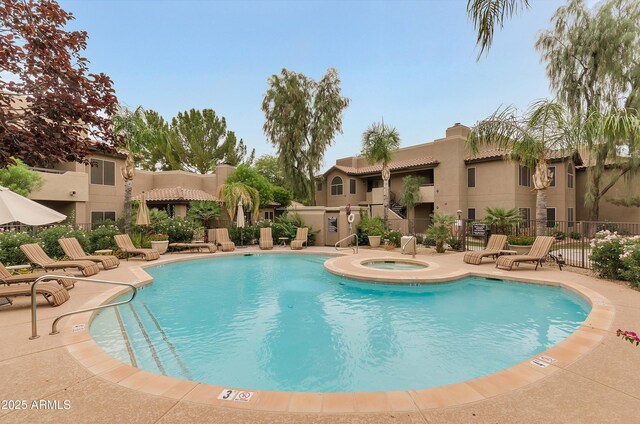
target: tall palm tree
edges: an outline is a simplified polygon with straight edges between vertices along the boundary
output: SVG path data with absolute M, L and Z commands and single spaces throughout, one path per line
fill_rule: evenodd
M 529 0 L 468 0 L 467 7 L 467 13 L 474 23 L 474 28 L 477 32 L 477 40 L 476 45 L 481 47 L 477 57 L 478 61 L 484 51 L 488 51 L 492 44 L 494 32 L 496 26 L 503 27 L 506 20 L 521 10 L 529 7 Z
M 545 100 L 541 100 L 533 103 L 522 116 L 518 116 L 517 110 L 513 107 L 499 109 L 489 117 L 479 122 L 472 130 L 467 141 L 468 147 L 473 153 L 477 153 L 482 147 L 492 147 L 509 151 L 510 159 L 530 168 L 536 168 L 532 178 L 533 185 L 536 192 L 536 235 L 544 235 L 545 229 L 547 201 L 546 196 L 546 189 L 550 186 L 553 176 L 548 166 L 548 161 L 552 152 L 565 152 L 570 150 L 571 121 L 567 116 L 567 111 L 562 105 Z
M 222 200 L 231 221 L 235 217 L 238 208 L 238 204 L 242 203 L 244 209 L 252 211 L 252 218 L 254 222 L 257 220 L 260 204 L 260 196 L 258 191 L 254 188 L 240 182 L 232 182 L 221 185 L 218 189 L 217 197 Z
M 398 131 L 393 127 L 387 126 L 382 122 L 373 124 L 362 134 L 362 154 L 368 161 L 371 165 L 382 161 L 383 195 L 383 210 L 385 226 L 387 223 L 388 218 L 389 196 L 389 186 L 390 172 L 388 165 L 392 158 L 394 153 L 399 149 L 400 143 L 400 137 Z

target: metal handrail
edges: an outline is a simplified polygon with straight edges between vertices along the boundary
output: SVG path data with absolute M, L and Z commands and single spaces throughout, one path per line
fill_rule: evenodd
M 339 244 L 343 243 L 342 242 L 347 240 L 352 237 L 355 237 L 355 248 L 354 246 L 350 246 L 350 247 L 357 255 L 358 251 L 358 239 L 357 234 L 350 234 L 350 235 L 342 239 L 335 243 L 334 247 L 339 251 Z
M 61 315 L 54 320 L 52 326 L 52 331 L 48 334 L 52 335 L 59 334 L 56 328 L 59 320 L 70 315 L 92 311 L 114 306 L 122 305 L 131 302 L 136 296 L 138 289 L 133 284 L 113 281 L 88 278 L 63 275 L 48 274 L 37 278 L 32 285 L 31 290 L 31 301 L 32 335 L 29 340 L 37 339 L 40 336 L 37 334 L 36 307 L 36 288 L 37 284 L 43 281 L 56 280 L 62 278 L 68 280 L 89 282 L 103 284 L 109 284 L 125 286 L 132 288 L 132 295 L 130 299 L 123 301 L 70 312 Z
M 415 236 L 415 235 L 411 235 L 408 237 L 410 237 L 405 243 L 401 245 L 401 250 L 403 255 L 405 252 L 405 248 L 412 240 L 416 240 L 417 243 L 417 240 Z M 414 248 L 412 255 L 412 258 L 415 258 L 415 253 L 416 249 Z

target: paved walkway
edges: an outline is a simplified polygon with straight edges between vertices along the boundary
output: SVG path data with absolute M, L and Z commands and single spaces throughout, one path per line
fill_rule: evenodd
M 317 395 L 317 412 L 292 412 L 294 403 L 305 404 L 305 398 L 292 396 L 261 402 L 249 408 L 227 408 L 204 400 L 206 392 L 193 382 L 168 383 L 154 395 L 150 389 L 144 390 L 146 373 L 138 372 L 142 378 L 125 386 L 127 369 L 106 354 L 95 353 L 79 361 L 78 352 L 92 350 L 84 347 L 93 343 L 86 332 L 72 334 L 71 326 L 78 321 L 75 316 L 61 321 L 61 335 L 48 336 L 53 318 L 62 313 L 106 300 L 119 290 L 90 283 L 79 283 L 70 293 L 72 298 L 61 307 L 52 308 L 39 299 L 38 322 L 40 338 L 30 341 L 30 315 L 28 298 L 17 299 L 13 306 L 0 306 L 0 423 L 51 422 L 90 422 L 181 423 L 204 422 L 254 423 L 307 422 L 332 423 L 350 422 L 449 423 L 636 423 L 640 409 L 640 349 L 615 337 L 616 328 L 640 330 L 640 293 L 617 283 L 600 280 L 576 273 L 545 267 L 535 272 L 525 264 L 517 271 L 498 271 L 490 264 L 475 266 L 463 264 L 459 253 L 436 255 L 420 250 L 417 258 L 436 264 L 432 274 L 440 280 L 462 273 L 477 272 L 502 278 L 530 278 L 579 285 L 606 298 L 614 322 L 607 328 L 589 328 L 599 341 L 580 351 L 579 359 L 559 362 L 546 368 L 548 375 L 513 390 L 503 391 L 509 383 L 484 386 L 466 392 L 467 400 L 448 407 L 447 388 L 442 389 L 437 396 L 422 398 L 416 395 L 401 399 L 388 394 L 376 397 L 354 395 L 348 408 L 355 412 L 337 414 L 336 398 L 331 394 Z M 140 269 L 141 261 L 124 262 L 118 269 L 99 273 L 100 278 L 144 283 L 147 277 Z M 401 255 L 390 252 L 361 249 L 359 257 Z M 201 255 L 163 255 L 161 262 Z M 336 252 L 325 248 L 308 248 L 309 253 Z M 283 412 L 264 412 L 256 409 L 278 410 L 278 400 Z M 250 248 L 236 253 L 244 254 L 256 249 Z M 452 399 L 461 395 L 450 390 Z M 386 408 L 386 412 L 367 412 Z M 562 348 L 557 351 L 562 358 Z

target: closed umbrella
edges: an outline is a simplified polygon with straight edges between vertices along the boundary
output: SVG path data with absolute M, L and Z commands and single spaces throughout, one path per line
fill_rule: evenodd
M 18 194 L 4 187 L 0 186 L 0 225 L 15 222 L 33 226 L 45 225 L 60 222 L 66 219 L 66 216 Z
M 244 212 L 242 201 L 239 201 L 237 211 L 237 219 L 236 224 L 239 229 L 240 227 L 241 241 L 241 246 L 243 247 L 243 229 L 245 225 L 245 221 Z
M 140 204 L 138 212 L 136 224 L 142 226 L 146 226 L 150 224 L 149 211 L 147 206 L 145 197 L 143 192 L 140 200 Z

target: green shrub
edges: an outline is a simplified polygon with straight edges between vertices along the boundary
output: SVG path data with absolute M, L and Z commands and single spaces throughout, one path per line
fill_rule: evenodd
M 608 230 L 604 230 L 597 233 L 595 238 L 591 242 L 591 254 L 590 258 L 592 268 L 601 278 L 618 279 L 622 278 L 625 267 L 622 256 L 625 251 L 624 239 L 616 233 Z
M 535 237 L 534 236 L 522 235 L 518 235 L 516 236 L 509 236 L 508 239 L 508 244 L 518 246 L 525 246 L 532 245 L 535 239 Z
M 11 265 L 15 265 L 28 263 L 28 260 L 19 248 L 20 245 L 36 242 L 36 239 L 27 233 L 15 231 L 0 231 L 0 262 L 7 266 Z
M 453 251 L 454 250 L 458 251 L 462 249 L 463 244 L 463 240 L 454 236 L 450 236 L 446 241 L 446 242 L 450 247 Z
M 233 224 L 228 230 L 230 239 L 237 245 L 243 244 L 244 245 L 249 245 L 257 243 L 256 240 L 258 240 L 260 236 L 260 226 L 256 225 L 250 225 L 243 228 L 239 228 Z
M 379 217 L 372 217 L 365 212 L 362 213 L 360 221 L 356 229 L 358 240 L 359 245 L 365 245 L 369 245 L 368 236 L 382 236 L 384 237 L 387 232 L 383 219 Z
M 117 250 L 118 248 L 113 237 L 121 232 L 112 220 L 110 224 L 100 224 L 96 226 L 87 234 L 88 242 L 88 251 L 93 252 L 106 249 Z
M 310 226 L 306 225 L 302 220 L 298 214 L 293 213 L 293 214 L 282 215 L 278 216 L 272 226 L 272 232 L 273 236 L 276 241 L 281 237 L 287 237 L 290 241 L 296 238 L 297 228 L 302 227 L 308 227 L 308 245 L 314 245 L 316 237 L 320 230 L 315 230 Z M 259 237 L 259 230 L 258 235 Z
M 187 219 L 179 217 L 174 217 L 166 222 L 162 231 L 155 231 L 168 235 L 170 243 L 179 242 L 189 242 L 193 239 L 194 231 L 198 225 Z
M 632 286 L 636 287 L 640 286 L 640 245 L 635 240 L 631 240 L 626 243 L 625 251 L 621 256 L 623 267 L 620 274 L 623 279 L 629 282 Z
M 581 233 L 576 231 L 572 231 L 571 233 L 570 231 L 570 238 L 574 240 L 580 240 L 582 239 L 582 235 Z
M 436 244 L 436 240 L 433 238 L 426 236 L 425 236 L 422 243 L 425 247 L 434 247 Z
M 401 245 L 401 241 L 402 233 L 398 231 L 390 231 L 383 236 L 383 237 L 388 240 L 389 240 L 389 243 L 396 247 L 400 247 Z
M 69 238 L 73 237 L 76 238 L 84 250 L 88 250 L 88 245 L 87 234 L 84 230 L 76 229 L 69 225 L 59 225 L 42 230 L 38 235 L 40 240 L 40 243 L 45 251 L 50 257 L 59 259 L 65 256 L 64 252 L 57 241 L 62 238 Z

